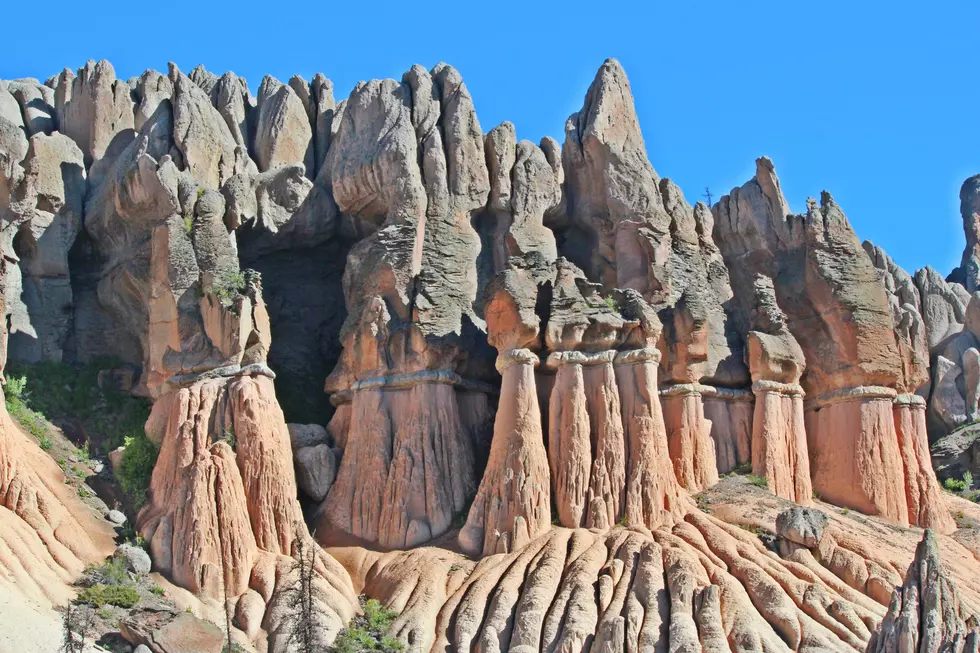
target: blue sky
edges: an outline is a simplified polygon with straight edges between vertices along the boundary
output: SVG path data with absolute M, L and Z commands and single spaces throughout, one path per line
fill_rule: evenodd
M 246 77 L 254 90 L 267 72 L 285 81 L 296 72 L 308 78 L 319 70 L 333 80 L 339 100 L 361 79 L 399 76 L 415 62 L 428 67 L 445 60 L 460 70 L 472 94 L 484 132 L 506 119 L 515 123 L 519 137 L 536 141 L 546 134 L 562 140 L 565 118 L 581 106 L 586 89 L 605 57 L 618 57 L 630 78 L 650 158 L 659 175 L 673 178 L 693 203 L 708 186 L 716 198 L 752 177 L 756 156 L 773 158 L 792 209 L 801 212 L 807 197 L 828 189 L 848 215 L 859 236 L 882 246 L 909 272 L 929 264 L 945 274 L 959 261 L 964 241 L 957 194 L 963 179 L 980 171 L 980 86 L 977 82 L 976 28 L 980 23 L 980 2 L 937 2 L 926 5 L 901 2 L 712 2 L 695 0 L 663 2 L 369 2 L 239 2 L 224 9 L 201 2 L 100 2 L 97 7 L 53 0 L 41 7 L 18 1 L 5 8 L 4 53 L 0 60 L 0 78 L 32 76 L 44 79 L 65 67 L 78 68 L 88 59 L 109 58 L 122 79 L 174 61 L 186 72 L 200 62 L 218 74 L 229 69 Z

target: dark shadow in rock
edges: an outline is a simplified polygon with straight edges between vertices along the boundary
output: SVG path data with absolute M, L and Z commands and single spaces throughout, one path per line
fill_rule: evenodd
M 327 424 L 333 413 L 333 409 L 323 389 L 325 379 L 335 366 L 342 350 L 339 334 L 347 314 L 342 287 L 342 279 L 350 244 L 335 240 L 315 247 L 271 252 L 246 263 L 261 274 L 263 298 L 267 306 L 272 330 L 272 342 L 268 358 L 269 365 L 276 374 L 276 394 L 288 422 Z

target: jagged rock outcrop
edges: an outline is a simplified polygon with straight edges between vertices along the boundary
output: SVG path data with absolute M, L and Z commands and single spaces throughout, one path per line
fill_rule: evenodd
M 868 653 L 943 651 L 956 653 L 980 650 L 980 622 L 977 614 L 960 603 L 956 583 L 944 571 L 935 534 L 927 528 L 901 587 L 895 588 L 888 610 L 879 629 L 874 634 L 867 648 Z
M 688 206 L 679 188 L 669 180 L 659 178 L 648 161 L 628 82 L 619 62 L 607 60 L 587 92 L 584 108 L 568 120 L 562 157 L 567 199 L 564 216 L 552 216 L 547 223 L 557 232 L 560 252 L 584 268 L 590 279 L 599 281 L 607 293 L 617 287 L 635 289 L 657 310 L 665 329 L 661 381 L 665 385 L 663 405 L 674 464 L 684 466 L 693 455 L 695 470 L 681 471 L 681 484 L 695 492 L 716 482 L 718 477 L 713 438 L 725 446 L 726 452 L 744 435 L 749 417 L 738 393 L 717 392 L 716 387 L 740 387 L 749 382 L 740 335 L 726 327 L 726 304 L 733 298 L 728 273 L 712 237 L 712 216 L 705 205 Z M 716 427 L 705 415 L 705 397 L 711 397 L 711 413 L 721 418 Z
M 322 508 L 323 523 L 387 546 L 401 547 L 421 543 L 445 531 L 476 488 L 470 432 L 475 428 L 458 409 L 456 386 L 473 384 L 460 373 L 489 375 L 478 359 L 487 352 L 465 346 L 484 322 L 472 309 L 477 295 L 476 259 L 480 240 L 470 221 L 485 204 L 490 188 L 482 136 L 469 95 L 457 71 L 442 63 L 429 73 L 416 65 L 405 75 L 403 82 L 374 80 L 357 86 L 348 101 L 325 163 L 336 201 L 352 233 L 367 235 L 350 251 L 344 281 L 348 317 L 340 335 L 345 348 L 325 387 L 342 403 L 351 402 L 349 421 L 338 411 L 351 430 L 338 439 L 347 443 L 336 481 Z
M 84 67 L 79 69 L 77 75 L 66 69 L 57 78 L 55 89 L 55 105 L 59 130 L 74 141 L 82 151 L 87 169 L 107 156 L 111 158 L 127 146 L 134 136 L 134 111 L 130 88 L 126 81 L 116 79 L 114 67 L 107 61 L 88 61 Z
M 677 184 L 659 177 L 648 159 L 628 80 L 618 61 L 606 61 L 577 112 L 567 122 L 565 143 L 521 141 L 508 121 L 484 134 L 460 73 L 446 64 L 359 84 L 339 103 L 327 78 L 264 79 L 254 98 L 245 79 L 204 69 L 149 71 L 124 83 L 104 61 L 51 80 L 0 82 L 0 194 L 5 302 L 15 334 L 36 333 L 35 351 L 10 340 L 21 358 L 83 360 L 113 353 L 140 374 L 134 390 L 155 402 L 145 431 L 161 452 L 137 527 L 150 544 L 155 570 L 208 603 L 228 597 L 240 635 L 263 650 L 290 651 L 295 624 L 297 560 L 313 553 L 317 644 L 325 648 L 356 612 L 362 590 L 400 612 L 391 631 L 412 651 L 505 650 L 863 651 L 879 625 L 915 622 L 911 598 L 924 585 L 908 569 L 912 523 L 945 533 L 956 528 L 931 466 L 926 429 L 945 431 L 980 414 L 980 295 L 972 296 L 977 255 L 965 256 L 961 284 L 926 268 L 911 278 L 879 248 L 860 242 L 829 193 L 792 216 L 770 161 L 759 159 L 755 178 L 711 207 L 688 204 Z M 63 585 L 92 552 L 45 473 L 27 473 L 0 416 L 0 496 L 14 526 L 0 532 L 0 560 L 41 567 L 39 592 L 64 601 Z M 937 539 L 958 582 L 978 572 L 969 534 Z M 769 492 L 737 478 L 719 479 L 749 462 Z M 295 413 L 282 410 L 296 390 L 322 396 Z M 888 526 L 819 503 L 822 499 L 891 521 Z M 962 610 L 977 611 L 980 599 L 971 585 L 962 594 Z M 964 186 L 964 216 L 975 218 L 973 185 Z M 323 554 L 304 525 L 300 497 L 319 543 L 337 547 Z M 904 583 L 894 619 L 883 604 Z
M 758 274 L 772 280 L 775 305 L 786 317 L 786 326 L 802 350 L 807 366 L 801 381 L 807 395 L 804 418 L 813 488 L 829 501 L 908 524 L 911 518 L 921 525 L 949 529 L 950 523 L 936 485 L 919 463 L 926 430 L 910 395 L 923 382 L 924 346 L 914 304 L 901 305 L 858 242 L 841 209 L 825 191 L 819 205 L 811 198 L 806 215 L 791 215 L 769 159 L 758 159 L 756 178 L 724 198 L 714 207 L 716 236 L 733 277 L 736 297 L 751 298 Z M 743 329 L 751 325 L 752 313 L 743 308 L 739 319 Z M 883 271 L 894 281 L 898 270 L 882 259 Z M 905 274 L 900 285 L 908 295 L 912 290 Z
M 965 180 L 961 187 L 960 194 L 960 210 L 962 218 L 966 242 L 960 266 L 951 273 L 949 281 L 961 284 L 970 293 L 980 290 L 980 175 L 976 175 Z

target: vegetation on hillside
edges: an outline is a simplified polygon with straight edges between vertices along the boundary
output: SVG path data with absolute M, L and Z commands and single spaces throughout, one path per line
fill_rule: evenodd
M 76 442 L 77 450 L 71 452 L 71 458 L 87 459 L 90 454 L 105 454 L 123 445 L 127 445 L 121 468 L 115 471 L 124 492 L 136 508 L 145 503 L 151 472 L 157 456 L 156 447 L 145 438 L 144 426 L 149 416 L 150 406 L 148 401 L 118 390 L 100 388 L 98 382 L 99 371 L 118 367 L 119 363 L 110 359 L 102 359 L 80 365 L 51 362 L 28 364 L 12 362 L 6 367 L 7 381 L 4 391 L 7 413 L 37 440 L 42 449 L 51 449 L 55 434 L 50 425 L 84 434 L 85 442 Z M 78 469 L 65 457 L 58 461 L 69 477 Z M 89 491 L 80 487 L 80 495 Z
M 363 653 L 368 651 L 386 653 L 393 653 L 404 650 L 403 644 L 394 638 L 388 636 L 387 632 L 397 615 L 394 611 L 388 609 L 375 599 L 366 599 L 361 596 L 362 615 L 355 617 L 345 629 L 338 635 L 331 649 L 331 653 Z

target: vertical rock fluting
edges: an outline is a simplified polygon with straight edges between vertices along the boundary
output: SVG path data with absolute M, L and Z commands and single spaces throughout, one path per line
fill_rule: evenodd
M 896 386 L 899 392 L 895 399 L 893 409 L 895 428 L 904 469 L 906 497 L 910 523 L 944 532 L 951 532 L 956 527 L 945 504 L 931 461 L 925 411 L 927 402 L 915 393 L 929 382 L 930 340 L 922 313 L 924 306 L 919 289 L 913 279 L 882 250 L 866 240 L 863 247 L 879 272 L 886 291 L 893 319 L 894 335 L 902 361 L 901 370 Z M 962 359 L 964 368 L 970 370 L 971 350 L 967 350 Z
M 300 517 L 288 435 L 270 379 L 262 377 L 243 377 L 235 379 L 211 379 L 168 394 L 155 402 L 147 433 L 161 446 L 150 489 L 151 502 L 140 514 L 139 524 L 159 568 L 184 587 L 196 593 L 218 597 L 225 586 L 232 597 L 244 593 L 259 550 L 288 555 L 298 534 L 294 529 Z M 172 502 L 172 496 L 186 497 L 184 502 Z
M 660 351 L 651 347 L 619 351 L 614 362 L 617 384 L 619 389 L 627 449 L 626 489 L 623 517 L 627 526 L 644 524 L 649 529 L 670 525 L 683 511 L 681 491 L 670 460 L 666 428 L 658 392 L 657 375 Z
M 703 386 L 702 395 L 703 410 L 705 417 L 711 424 L 711 437 L 715 451 L 718 474 L 727 474 L 744 465 L 751 463 L 755 397 L 750 389 L 734 389 Z
M 904 467 L 906 499 L 910 523 L 931 528 L 941 533 L 949 533 L 957 528 L 945 503 L 932 463 L 926 425 L 926 401 L 916 394 L 899 394 L 894 399 L 893 414 L 900 452 Z
M 568 119 L 562 156 L 567 200 L 564 215 L 552 217 L 550 223 L 557 233 L 560 251 L 584 269 L 607 293 L 618 287 L 637 290 L 658 312 L 665 329 L 661 381 L 666 387 L 662 402 L 673 459 L 683 485 L 697 491 L 717 482 L 717 462 L 712 437 L 727 443 L 739 437 L 737 429 L 745 427 L 745 410 L 732 410 L 742 422 L 734 428 L 727 418 L 730 407 L 722 404 L 725 393 L 714 393 L 714 388 L 739 388 L 749 384 L 739 334 L 728 327 L 725 304 L 732 299 L 732 290 L 722 257 L 712 238 L 712 217 L 706 205 L 689 206 L 675 183 L 658 177 L 648 159 L 625 72 L 616 60 L 606 60 L 590 87 L 582 110 Z M 711 409 L 723 419 L 716 427 L 705 416 L 700 383 L 712 397 L 722 398 Z
M 755 179 L 725 197 L 714 207 L 716 235 L 743 309 L 735 314 L 741 328 L 775 334 L 773 316 L 785 316 L 785 328 L 801 349 L 807 366 L 801 381 L 807 395 L 804 417 L 813 488 L 829 501 L 907 524 L 910 517 L 905 470 L 891 405 L 899 391 L 914 387 L 923 363 L 913 314 L 902 310 L 900 302 L 889 300 L 890 294 L 871 259 L 863 251 L 843 213 L 827 192 L 819 202 L 809 200 L 806 215 L 791 215 L 769 159 L 759 159 Z M 896 322 L 909 326 L 896 335 Z M 760 327 L 759 316 L 768 315 Z
M 766 479 L 770 490 L 778 496 L 800 503 L 810 503 L 812 492 L 803 403 L 804 392 L 799 382 L 804 367 L 802 351 L 797 342 L 782 323 L 782 315 L 773 313 L 769 322 L 777 333 L 771 334 L 751 330 L 747 336 L 750 369 L 754 380 L 753 389 L 756 399 L 752 439 L 752 466 L 754 474 Z
M 617 345 L 623 342 L 626 321 L 598 295 L 598 286 L 587 282 L 576 267 L 563 259 L 559 259 L 553 284 L 550 313 L 544 342 L 550 351 L 546 365 L 556 373 L 551 391 L 549 414 L 549 456 L 560 523 L 564 526 L 608 528 L 618 522 L 623 505 L 626 476 L 625 441 L 619 392 L 613 367 Z
M 867 653 L 923 653 L 937 651 L 952 653 L 970 653 L 980 650 L 980 623 L 976 614 L 971 614 L 960 600 L 955 582 L 944 571 L 935 534 L 928 528 L 916 550 L 915 557 L 908 570 L 902 585 L 894 589 L 888 611 L 878 629 L 874 632 L 866 650 Z
M 487 467 L 465 525 L 459 536 L 460 543 L 465 551 L 475 554 L 490 555 L 518 550 L 551 527 L 550 478 L 535 384 L 534 368 L 538 362 L 537 356 L 528 349 L 509 349 L 501 352 L 496 366 L 502 375 L 501 400 L 495 418 L 494 435 Z
M 666 425 L 668 446 L 678 483 L 689 492 L 696 493 L 715 485 L 719 479 L 714 443 L 711 437 L 711 422 L 705 417 L 701 391 L 703 386 L 696 383 L 679 383 L 668 386 L 660 391 Z
M 336 481 L 323 505 L 320 520 L 329 526 L 391 547 L 418 544 L 444 532 L 475 490 L 471 425 L 460 417 L 455 385 L 482 390 L 481 382 L 491 378 L 487 348 L 476 345 L 476 327 L 483 322 L 473 311 L 478 292 L 476 261 L 480 246 L 471 218 L 485 206 L 490 187 L 482 135 L 468 91 L 455 69 L 441 63 L 429 72 L 416 65 L 399 82 L 374 80 L 358 86 L 348 100 L 320 176 L 328 178 L 347 231 L 364 238 L 352 248 L 343 280 L 348 314 L 341 336 L 345 351 L 326 384 L 328 391 L 352 403 L 345 450 Z

